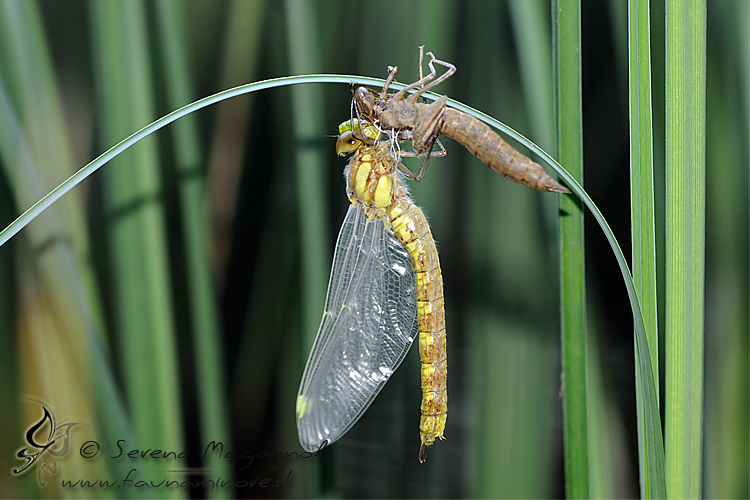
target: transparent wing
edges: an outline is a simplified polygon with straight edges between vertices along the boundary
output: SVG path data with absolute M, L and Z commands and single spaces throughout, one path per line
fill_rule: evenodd
M 334 442 L 346 433 L 367 409 L 393 372 L 403 360 L 417 333 L 417 307 L 415 278 L 410 258 L 404 245 L 377 219 L 368 221 L 363 207 L 351 205 L 338 236 L 323 318 L 304 372 L 297 401 L 297 421 L 300 443 L 306 451 L 317 451 L 324 441 Z

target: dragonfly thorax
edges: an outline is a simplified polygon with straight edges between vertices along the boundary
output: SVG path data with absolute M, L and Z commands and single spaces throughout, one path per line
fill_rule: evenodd
M 406 188 L 396 168 L 396 162 L 388 150 L 389 146 L 385 143 L 377 146 L 369 146 L 361 147 L 349 164 L 347 173 L 348 195 L 352 202 L 364 205 L 369 212 L 376 211 L 370 215 L 381 216 L 399 197 L 407 194 Z

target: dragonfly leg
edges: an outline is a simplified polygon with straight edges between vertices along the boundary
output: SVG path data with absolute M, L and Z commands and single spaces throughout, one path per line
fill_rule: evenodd
M 447 156 L 447 152 L 438 137 L 435 141 L 439 146 L 441 151 L 432 151 L 431 148 L 427 151 L 425 160 L 419 173 L 415 181 L 420 182 L 424 176 L 426 172 L 427 165 L 430 157 L 443 157 Z
M 420 88 L 412 97 L 415 99 L 421 95 L 424 92 L 438 85 L 454 74 L 456 70 L 455 65 L 447 62 L 436 59 L 432 52 L 427 52 L 427 55 L 431 57 L 431 60 L 427 63 L 431 71 L 430 75 L 434 78 L 436 72 L 434 64 L 438 64 L 447 68 L 446 72 L 441 75 L 432 81 L 427 85 Z M 421 70 L 421 63 L 420 65 L 420 72 Z
M 385 83 L 381 93 L 381 98 L 385 98 L 388 88 L 393 81 L 395 81 L 395 76 L 398 70 L 398 66 L 388 66 L 389 75 Z
M 426 172 L 426 169 L 430 158 L 430 154 L 428 153 L 422 165 L 422 167 L 419 174 L 418 175 L 415 179 L 416 182 L 421 182 Z
M 422 67 L 420 62 L 420 79 L 417 81 L 409 85 L 395 94 L 394 93 L 393 98 L 403 98 L 406 92 L 408 92 L 418 87 L 424 87 L 424 84 L 435 78 L 437 73 L 433 66 L 430 62 L 429 65 L 432 72 L 427 75 L 421 78 L 421 69 Z M 421 88 L 417 95 L 424 91 Z M 430 88 L 434 85 L 430 85 L 426 88 Z M 432 53 L 428 53 L 428 55 Z
M 353 83 L 351 84 L 352 98 L 350 104 L 350 122 L 352 125 L 352 132 L 356 132 L 354 129 L 354 124 L 363 122 L 361 117 L 359 108 L 356 103 L 354 96 L 355 92 L 355 86 Z
M 359 112 L 358 108 L 355 103 L 355 98 L 354 100 L 353 96 L 350 102 L 350 123 L 354 124 L 355 115 L 354 117 L 355 113 L 357 116 L 357 120 L 359 120 Z M 352 83 L 351 87 L 352 91 L 352 95 L 354 95 L 354 86 Z
M 443 157 L 447 156 L 447 152 L 439 139 L 436 139 L 436 143 L 440 146 L 440 151 L 428 151 L 425 153 L 418 153 L 415 151 L 399 151 L 399 157 L 412 157 L 425 158 L 421 168 L 419 174 L 415 174 L 407 167 L 400 162 L 399 161 L 398 166 L 404 173 L 417 182 L 421 182 L 426 172 L 427 165 L 431 157 Z
M 407 167 L 400 162 L 398 162 L 397 167 L 404 173 L 409 177 L 417 182 L 421 182 L 421 178 L 419 175 L 415 174 Z M 422 174 L 422 172 L 419 173 Z
M 424 177 L 425 172 L 427 172 L 427 164 L 430 160 L 430 155 L 428 152 L 425 156 L 424 163 L 422 163 L 422 168 L 420 169 L 418 174 L 415 174 L 401 162 L 398 163 L 398 166 L 401 170 L 403 172 L 417 182 L 421 182 Z M 410 156 L 409 154 L 404 156 Z M 444 155 L 438 155 L 441 156 L 446 156 Z
M 447 152 L 439 139 L 437 139 L 436 142 L 440 148 L 440 151 L 418 152 L 414 150 L 406 151 L 401 150 L 400 154 L 402 157 L 417 158 L 426 158 L 427 156 L 436 157 L 443 157 L 447 156 Z M 402 142 L 407 140 L 411 140 L 411 136 L 403 135 L 399 135 L 398 141 Z
M 419 46 L 419 66 L 418 64 L 419 70 L 419 79 L 422 80 L 423 78 L 423 65 L 424 45 L 420 45 L 422 46 Z M 424 86 L 423 84 L 422 87 Z
M 436 144 L 440 147 L 440 151 L 431 151 L 430 154 L 435 157 L 443 157 L 447 156 L 447 152 L 439 138 L 436 138 Z

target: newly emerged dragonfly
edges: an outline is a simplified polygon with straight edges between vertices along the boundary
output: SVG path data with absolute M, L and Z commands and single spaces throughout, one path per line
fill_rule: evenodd
M 447 415 L 447 372 L 443 285 L 437 250 L 425 216 L 411 198 L 400 171 L 401 166 L 393 143 L 378 140 L 380 133 L 374 127 L 351 120 L 341 124 L 337 148 L 339 155 L 351 153 L 352 157 L 344 173 L 351 205 L 338 236 L 323 318 L 303 375 L 297 401 L 297 423 L 300 442 L 306 451 L 313 451 L 342 437 L 361 417 L 404 358 L 417 334 L 419 338 L 423 398 L 421 407 L 419 460 L 424 463 L 427 447 L 443 436 Z
M 398 67 L 390 67 L 388 77 L 382 91 L 378 93 L 366 87 L 359 87 L 354 91 L 353 106 L 357 117 L 370 123 L 395 140 L 411 139 L 415 155 L 427 157 L 420 173 L 412 176 L 419 182 L 424 174 L 433 146 L 441 135 L 451 138 L 463 146 L 486 165 L 501 175 L 511 180 L 539 190 L 561 193 L 571 192 L 549 176 L 542 167 L 512 147 L 488 126 L 474 117 L 458 110 L 446 106 L 447 98 L 443 96 L 429 104 L 419 102 L 420 96 L 445 80 L 455 73 L 456 68 L 453 64 L 436 59 L 432 53 L 428 51 L 430 73 L 397 92 L 388 94 L 388 88 L 395 79 Z M 438 77 L 434 64 L 446 67 L 447 71 Z M 420 77 L 422 74 L 422 59 L 420 46 Z M 414 94 L 407 93 L 415 89 Z
M 304 450 L 314 451 L 341 438 L 361 417 L 404 358 L 415 337 L 419 335 L 422 393 L 419 460 L 424 463 L 427 447 L 443 437 L 447 416 L 447 371 L 445 319 L 442 277 L 435 243 L 424 215 L 409 196 L 402 171 L 417 181 L 421 180 L 434 145 L 442 134 L 459 142 L 488 166 L 505 177 L 539 190 L 566 193 L 570 191 L 555 181 L 537 164 L 514 149 L 482 122 L 466 114 L 447 107 L 445 96 L 429 104 L 418 102 L 419 95 L 452 75 L 456 68 L 428 54 L 431 73 L 396 93 L 387 92 L 398 68 L 392 68 L 381 94 L 361 86 L 355 90 L 352 104 L 354 117 L 341 124 L 337 148 L 338 155 L 353 154 L 344 172 L 350 206 L 338 237 L 323 318 L 305 369 L 297 399 L 297 421 L 299 438 Z M 402 156 L 417 156 L 425 159 L 421 172 L 417 176 L 399 162 Z M 401 151 L 400 142 L 412 140 L 413 151 Z M 445 66 L 449 71 L 436 78 L 435 63 Z M 407 97 L 406 93 L 418 87 L 417 91 Z

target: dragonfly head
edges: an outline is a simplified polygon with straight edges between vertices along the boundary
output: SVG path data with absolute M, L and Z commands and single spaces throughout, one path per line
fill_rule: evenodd
M 353 118 L 339 124 L 339 137 L 337 141 L 336 149 L 338 156 L 345 156 L 354 152 L 362 143 L 373 144 L 377 142 L 381 135 L 380 130 L 375 126 L 369 123 Z
M 363 142 L 356 138 L 354 134 L 351 130 L 347 130 L 342 133 L 338 138 L 336 144 L 336 152 L 338 156 L 345 156 L 353 153 L 359 148 L 362 143 Z

